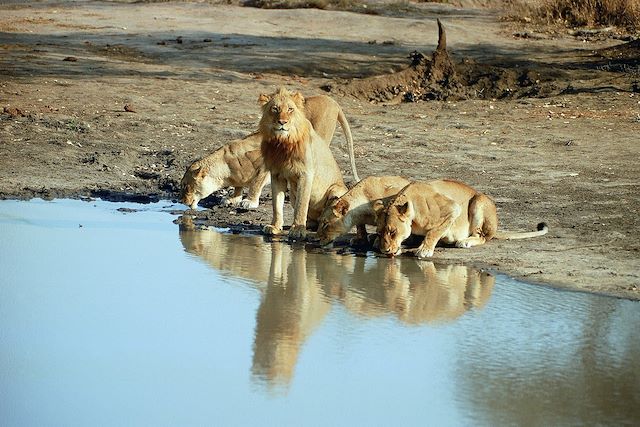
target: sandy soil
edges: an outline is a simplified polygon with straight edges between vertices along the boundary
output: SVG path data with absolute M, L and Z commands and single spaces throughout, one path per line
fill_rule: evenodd
M 7 2 L 0 7 L 0 130 L 0 198 L 100 197 L 111 200 L 152 200 L 177 197 L 177 185 L 188 163 L 255 129 L 258 119 L 257 96 L 282 84 L 309 95 L 330 92 L 342 105 L 352 126 L 360 175 L 402 174 L 417 179 L 449 177 L 462 180 L 495 198 L 503 230 L 530 230 L 542 219 L 551 226 L 548 236 L 525 241 L 495 242 L 469 250 L 447 248 L 436 251 L 436 258 L 483 267 L 542 284 L 640 300 L 639 206 L 640 64 L 639 46 L 609 37 L 590 39 L 509 26 L 490 10 L 424 5 L 399 17 L 316 10 L 264 10 L 206 3 Z M 491 79 L 502 81 L 494 93 L 475 85 L 465 98 L 452 97 L 437 101 L 401 102 L 403 96 L 381 98 L 361 89 L 362 78 L 384 75 L 407 68 L 409 53 L 416 50 L 429 56 L 437 45 L 437 17 L 447 29 L 448 48 L 455 63 L 488 66 L 483 85 L 494 88 Z M 256 211 L 244 212 L 218 206 L 199 214 L 214 223 L 252 228 L 270 221 L 270 199 L 266 191 L 263 205 Z M 349 169 L 342 135 L 338 130 L 332 148 L 348 179 Z

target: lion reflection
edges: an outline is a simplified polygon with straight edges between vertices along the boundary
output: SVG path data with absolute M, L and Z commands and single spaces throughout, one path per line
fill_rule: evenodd
M 264 239 L 257 235 L 232 235 L 210 228 L 198 228 L 189 216 L 180 217 L 179 234 L 180 240 L 186 252 L 197 256 L 214 269 L 224 275 L 243 278 L 249 281 L 252 286 L 259 289 L 264 288 L 269 272 L 272 257 L 270 248 L 264 244 Z
M 295 247 L 279 242 L 265 243 L 262 236 L 233 235 L 210 229 L 199 230 L 187 223 L 180 229 L 180 239 L 186 251 L 199 256 L 209 265 L 222 273 L 245 279 L 262 294 L 260 306 L 257 311 L 252 372 L 253 379 L 274 390 L 287 388 L 292 380 L 300 351 L 306 340 L 321 323 L 333 304 L 339 302 L 356 315 L 368 317 L 392 315 L 405 324 L 415 325 L 427 323 L 453 321 L 467 310 L 484 306 L 490 297 L 496 279 L 490 274 L 463 266 L 440 264 L 407 258 L 366 258 L 340 255 L 333 253 L 313 253 L 301 246 Z
M 364 316 L 377 316 L 394 313 L 400 321 L 409 324 L 419 324 L 431 322 L 450 321 L 457 318 L 470 308 L 481 307 L 487 302 L 496 279 L 488 273 L 473 269 L 460 265 L 438 264 L 427 261 L 419 261 L 404 259 L 378 259 L 370 269 L 363 268 L 354 271 L 352 281 L 346 285 L 342 302 L 350 310 Z M 379 282 L 379 286 L 372 286 L 376 278 Z M 358 258 L 360 265 L 365 264 Z

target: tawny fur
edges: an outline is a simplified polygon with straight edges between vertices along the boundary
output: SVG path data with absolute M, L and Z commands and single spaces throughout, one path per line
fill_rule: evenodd
M 305 238 L 307 220 L 317 220 L 329 199 L 343 195 L 347 190 L 339 168 L 327 144 L 316 132 L 304 113 L 304 97 L 298 92 L 292 93 L 281 87 L 277 92 L 271 95 L 260 95 L 259 100 L 263 112 L 259 127 L 262 138 L 261 150 L 267 170 L 271 173 L 272 181 L 273 221 L 263 230 L 268 234 L 281 234 L 283 230 L 283 215 L 285 192 L 288 188 L 294 209 L 294 217 L 292 226 L 288 236 L 293 239 Z
M 432 257 L 437 242 L 453 244 L 457 247 L 466 248 L 483 244 L 493 238 L 504 239 L 516 239 L 540 236 L 549 232 L 546 224 L 540 223 L 536 232 L 517 233 L 507 232 L 497 233 L 498 221 L 495 203 L 492 199 L 461 182 L 450 180 L 439 180 L 427 182 L 412 182 L 401 190 L 386 207 L 378 202 L 374 207 L 378 215 L 378 230 L 381 252 L 391 255 L 400 255 L 402 242 L 412 234 L 425 236 L 423 241 L 416 251 L 416 256 L 420 258 Z
M 241 140 L 233 141 L 229 144 L 222 147 L 215 152 L 193 163 L 187 169 L 182 180 L 180 200 L 195 210 L 199 201 L 221 188 L 233 186 L 234 190 L 232 197 L 224 199 L 224 203 L 249 208 L 257 208 L 259 201 L 259 197 L 264 186 L 270 182 L 270 178 L 264 164 L 260 150 L 261 137 L 258 133 L 254 133 Z M 328 145 L 332 140 L 337 124 L 340 123 L 348 145 L 353 173 L 357 178 L 353 156 L 353 143 L 349 125 L 339 104 L 330 97 L 323 95 L 306 98 L 304 109 L 305 114 L 315 130 Z M 291 146 L 285 146 L 280 157 L 286 157 Z M 248 188 L 247 198 L 242 198 L 242 188 Z
M 373 207 L 375 201 L 381 199 L 384 203 L 388 201 L 411 181 L 399 176 L 370 176 L 362 180 L 340 198 L 332 200 L 322 213 L 319 222 L 317 235 L 322 245 L 327 245 L 343 234 L 347 233 L 355 226 L 357 230 L 356 240 L 351 243 L 365 243 L 367 238 L 366 225 L 376 225 L 376 216 Z
M 181 186 L 181 202 L 195 209 L 199 201 L 222 188 L 230 186 L 234 187 L 234 193 L 232 197 L 225 200 L 225 203 L 241 206 L 245 208 L 254 208 L 258 206 L 259 197 L 263 187 L 269 182 L 269 176 L 264 166 L 260 151 L 261 137 L 258 133 L 254 133 L 241 140 L 235 140 L 203 158 L 192 163 L 187 169 L 182 179 Z M 249 188 L 248 199 L 242 199 L 242 190 L 245 186 Z

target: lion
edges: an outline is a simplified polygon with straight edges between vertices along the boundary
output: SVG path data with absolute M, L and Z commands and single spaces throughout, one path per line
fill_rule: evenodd
M 350 243 L 354 244 L 367 241 L 366 225 L 376 225 L 376 215 L 373 209 L 374 202 L 379 199 L 387 202 L 411 181 L 399 176 L 370 176 L 360 181 L 346 193 L 339 198 L 331 200 L 320 215 L 317 236 L 320 240 L 321 245 L 325 246 L 329 245 L 339 236 L 347 233 L 355 226 L 357 231 L 355 240 Z
M 548 232 L 548 226 L 544 223 L 538 223 L 538 231 L 521 233 L 511 232 L 497 232 L 498 222 L 495 203 L 486 195 L 461 182 L 453 180 L 438 180 L 427 182 L 413 182 L 404 187 L 391 201 L 386 208 L 382 202 L 375 202 L 374 209 L 377 214 L 377 230 L 379 237 L 380 251 L 390 256 L 399 255 L 402 251 L 400 244 L 412 234 L 426 236 L 415 252 L 416 256 L 421 259 L 431 257 L 438 242 L 455 245 L 460 248 L 468 248 L 483 244 L 492 239 L 520 239 L 541 236 Z
M 243 139 L 233 141 L 207 156 L 192 163 L 187 169 L 182 179 L 180 201 L 194 210 L 200 201 L 219 189 L 230 186 L 234 187 L 233 195 L 223 200 L 223 204 L 230 204 L 247 209 L 258 208 L 259 198 L 264 186 L 270 182 L 270 177 L 264 166 L 260 151 L 260 147 L 262 139 L 259 133 L 255 132 Z M 315 130 L 326 143 L 330 143 L 333 137 L 337 123 L 340 123 L 347 142 L 354 179 L 359 181 L 353 153 L 353 140 L 348 122 L 339 104 L 330 97 L 323 95 L 308 97 L 305 103 L 305 113 Z M 248 188 L 247 198 L 243 199 L 242 194 L 243 188 Z
M 273 213 L 272 223 L 263 228 L 266 235 L 277 235 L 283 233 L 283 218 L 285 191 L 289 189 L 294 212 L 293 223 L 287 236 L 293 240 L 300 240 L 306 237 L 307 220 L 316 221 L 329 200 L 340 196 L 347 192 L 340 169 L 327 144 L 315 130 L 311 123 L 305 115 L 305 100 L 302 94 L 298 92 L 292 93 L 283 87 L 271 95 L 261 94 L 258 101 L 262 108 L 262 115 L 259 125 L 259 131 L 262 137 L 261 152 L 267 169 L 271 174 Z
M 200 201 L 219 189 L 230 186 L 234 187 L 233 196 L 223 199 L 223 204 L 230 204 L 247 209 L 256 208 L 259 203 L 259 198 L 263 188 L 270 180 L 269 174 L 264 167 L 264 163 L 260 153 L 261 136 L 256 132 L 240 140 L 235 140 L 228 144 L 223 146 L 211 154 L 192 163 L 187 169 L 181 181 L 181 188 L 180 199 L 182 203 L 188 205 L 191 209 L 195 209 Z M 242 199 L 242 189 L 248 187 L 247 199 Z

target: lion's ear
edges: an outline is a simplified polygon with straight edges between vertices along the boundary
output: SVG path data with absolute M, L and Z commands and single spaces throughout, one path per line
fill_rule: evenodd
M 265 94 L 260 94 L 258 100 L 258 104 L 261 106 L 263 106 L 268 103 L 271 99 L 271 98 L 269 95 Z
M 207 167 L 203 167 L 199 169 L 196 175 L 197 175 L 197 177 L 201 178 L 207 175 L 209 171 Z
M 343 216 L 348 212 L 349 208 L 349 204 L 346 200 L 342 199 L 339 199 L 334 207 L 334 211 L 339 214 Z
M 412 205 L 410 201 L 406 201 L 404 204 L 396 205 L 395 206 L 400 216 L 410 216 L 412 211 Z
M 305 100 L 304 96 L 299 92 L 294 92 L 296 93 L 292 94 L 292 98 L 294 102 L 297 106 L 298 108 L 302 109 L 304 108 Z

